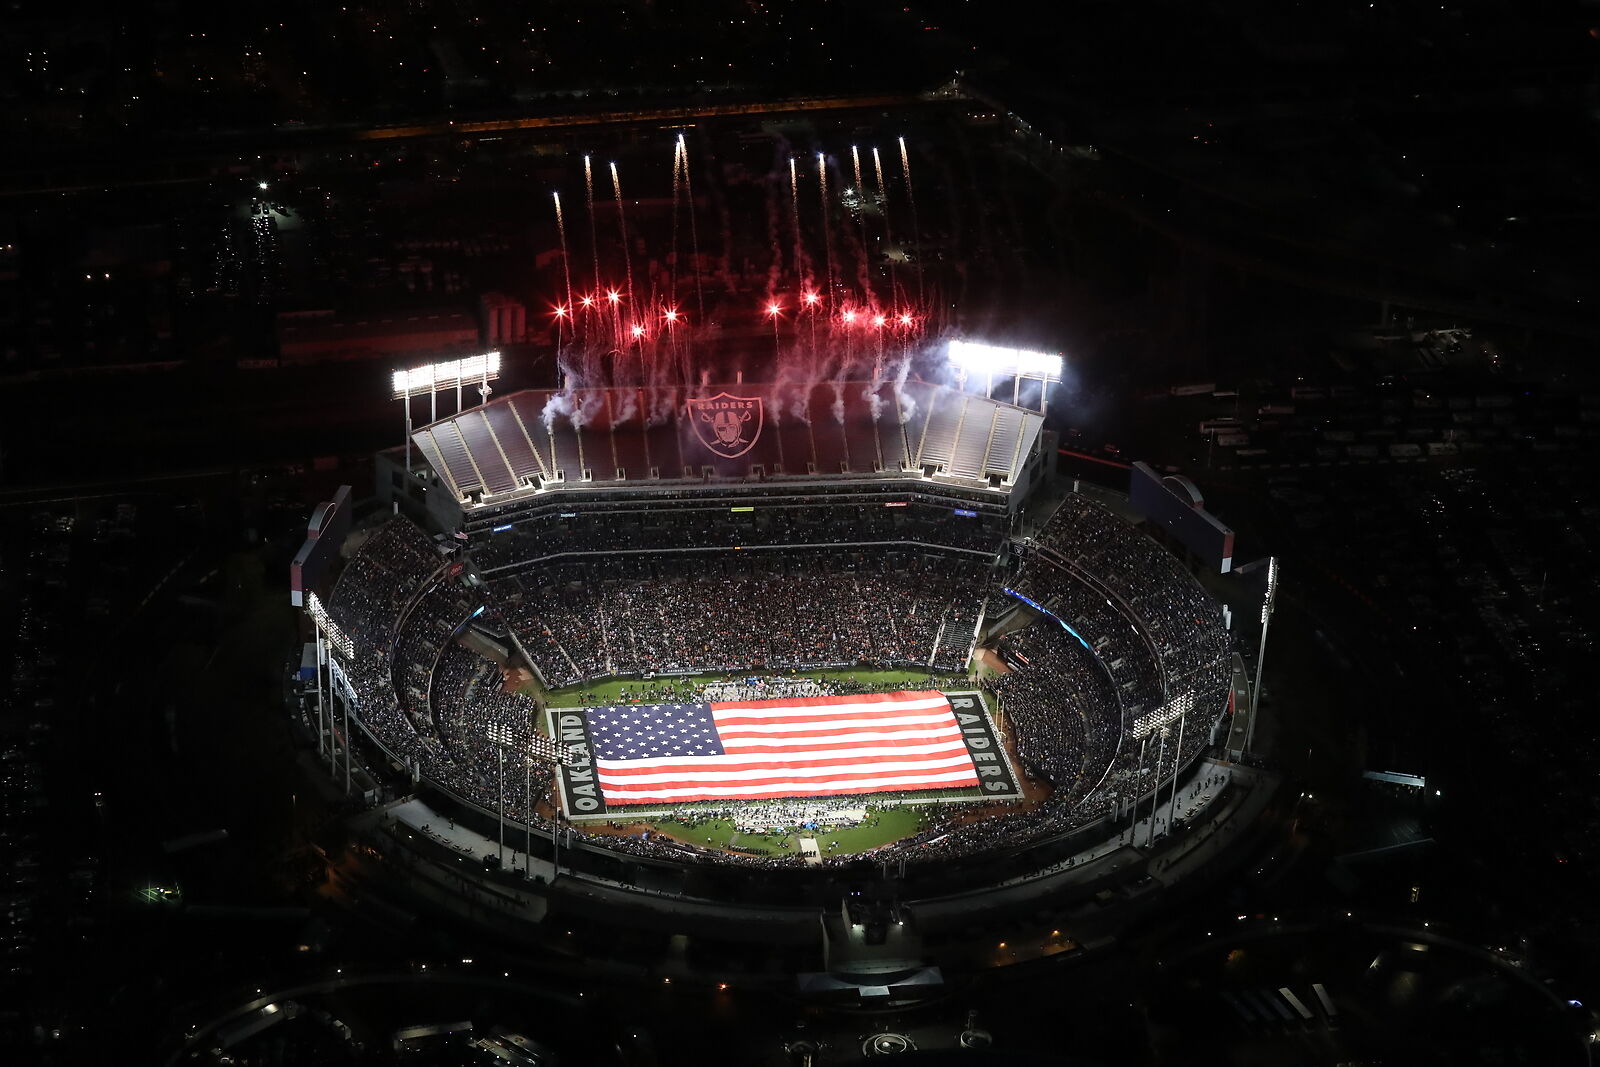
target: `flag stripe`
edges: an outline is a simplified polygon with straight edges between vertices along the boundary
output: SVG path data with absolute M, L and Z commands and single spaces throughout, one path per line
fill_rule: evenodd
M 830 729 L 839 726 L 862 728 L 881 726 L 951 725 L 949 715 L 929 715 L 885 716 L 880 714 L 871 716 L 850 716 L 824 722 L 815 718 L 793 721 L 756 720 L 752 721 L 729 721 L 719 714 L 715 717 L 719 730 L 723 737 L 738 733 L 795 733 Z
M 896 777 L 872 776 L 805 782 L 775 780 L 769 785 L 663 788 L 627 792 L 616 797 L 617 804 L 637 803 L 642 800 L 765 799 L 810 796 L 827 796 L 914 789 L 951 788 L 976 784 L 975 778 L 969 772 L 955 771 L 946 773 Z M 608 789 L 606 795 L 609 802 L 613 795 Z
M 978 777 L 946 696 L 928 690 L 891 693 L 762 701 L 719 702 L 703 705 L 587 709 L 595 747 L 595 773 L 607 801 L 621 805 L 668 801 L 825 796 L 977 785 Z
M 948 708 L 948 700 L 941 694 L 918 693 L 893 693 L 843 697 L 819 697 L 778 700 L 734 702 L 716 702 L 712 705 L 717 711 L 756 715 L 808 714 L 830 719 L 836 714 L 850 714 L 862 712 L 880 712 L 890 707 L 910 709 L 933 709 Z
M 968 766 L 971 759 L 962 753 L 937 759 L 886 760 L 863 764 L 858 760 L 825 760 L 790 762 L 783 767 L 784 774 L 797 777 L 838 775 L 842 772 L 868 772 L 907 770 L 935 767 L 951 768 Z M 666 781 L 678 776 L 687 781 L 703 782 L 720 780 L 743 781 L 774 775 L 771 766 L 759 766 L 748 769 L 733 769 L 701 761 L 701 769 L 685 766 L 662 770 L 606 774 L 611 768 L 602 767 L 603 780 L 616 782 L 619 788 L 633 783 Z
M 668 757 L 619 760 L 597 760 L 595 765 L 604 772 L 619 776 L 630 775 L 635 769 L 650 770 L 683 766 L 694 770 L 697 763 L 738 769 L 747 766 L 771 766 L 773 762 L 768 753 L 758 752 L 724 757 Z M 957 740 L 925 745 L 898 747 L 861 747 L 853 744 L 840 747 L 847 750 L 827 760 L 841 765 L 881 756 L 893 756 L 899 758 L 928 754 L 937 755 L 963 752 L 966 743 Z M 785 766 L 799 765 L 804 761 L 790 760 L 785 762 Z M 814 751 L 822 746 L 813 746 Z

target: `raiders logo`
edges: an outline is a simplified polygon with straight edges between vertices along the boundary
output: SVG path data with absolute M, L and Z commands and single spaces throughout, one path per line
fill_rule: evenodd
M 710 398 L 686 400 L 687 412 L 697 438 L 713 453 L 724 458 L 735 458 L 748 452 L 755 445 L 763 426 L 763 408 L 761 397 L 734 397 L 724 392 Z

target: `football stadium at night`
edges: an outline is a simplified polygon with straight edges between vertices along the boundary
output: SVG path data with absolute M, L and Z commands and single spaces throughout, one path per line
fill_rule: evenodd
M 132 24 L 124 5 L 15 2 L 8 9 L 0 165 L 0 575 L 0 1045 L 43 1067 L 115 1060 L 209 1067 L 380 1065 L 866 1067 L 884 1057 L 1086 1067 L 1588 1064 L 1600 1042 L 1600 817 L 1591 669 L 1600 635 L 1600 382 L 1594 100 L 1599 5 L 1188 5 L 1176 20 L 1127 4 L 1054 5 L 1049 18 L 988 4 L 642 0 L 304 5 L 161 4 Z
M 1163 496 L 1197 507 L 1151 471 L 1133 496 L 1050 489 L 1047 389 L 1062 376 L 1060 358 L 947 340 L 935 384 L 902 368 L 864 378 L 607 383 L 487 395 L 498 357 L 396 375 L 396 396 L 447 395 L 464 382 L 486 400 L 408 428 L 409 441 L 380 454 L 376 477 L 384 510 L 346 535 L 308 541 L 298 581 L 318 623 L 321 754 L 335 774 L 399 782 L 408 796 L 371 824 L 378 852 L 407 855 L 406 871 L 471 866 L 489 900 L 518 900 L 505 922 L 575 914 L 717 939 L 766 938 L 812 952 L 820 935 L 830 971 L 849 974 L 856 957 L 920 960 L 919 940 L 944 936 L 991 907 L 1005 913 L 1070 883 L 1090 895 L 1161 848 L 1175 822 L 1222 824 L 1247 807 L 1257 772 L 1207 757 L 1227 743 L 1234 705 L 1247 702 L 1223 609 L 1190 572 L 1183 544 L 1138 529 L 1133 507 Z M 1212 573 L 1230 566 L 1231 534 L 1209 547 Z
M 318 510 L 291 581 L 315 628 L 316 698 L 301 707 L 324 767 L 368 808 L 353 824 L 356 860 L 373 880 L 515 939 L 583 923 L 690 941 L 696 956 L 733 960 L 752 942 L 772 946 L 787 981 L 825 998 L 922 998 L 944 986 L 937 970 L 1012 928 L 1037 932 L 1052 953 L 1081 950 L 1154 904 L 1156 886 L 1205 883 L 1213 857 L 1254 825 L 1276 782 L 1248 758 L 1251 690 L 1234 638 L 1236 621 L 1204 583 L 1233 569 L 1233 537 L 1186 478 L 1120 462 L 1121 484 L 1091 486 L 1060 477 L 1052 407 L 1071 395 L 1077 373 L 1060 353 L 991 342 L 959 327 L 934 270 L 866 253 L 874 231 L 918 219 L 903 139 L 901 204 L 886 191 L 881 152 L 869 153 L 880 195 L 867 197 L 860 150 L 788 166 L 789 244 L 777 229 L 763 298 L 705 297 L 715 271 L 664 271 L 693 240 L 686 141 L 675 141 L 672 250 L 638 278 L 632 253 L 648 253 L 611 164 L 617 244 L 596 241 L 595 163 L 583 158 L 589 243 L 572 248 L 559 194 L 551 201 L 560 247 L 554 293 L 537 325 L 553 348 L 553 384 L 498 391 L 525 326 L 521 305 L 489 307 L 484 339 L 514 347 L 393 370 L 406 436 L 375 456 L 373 496 L 355 523 L 347 495 Z M 823 216 L 800 222 L 802 176 L 815 185 Z

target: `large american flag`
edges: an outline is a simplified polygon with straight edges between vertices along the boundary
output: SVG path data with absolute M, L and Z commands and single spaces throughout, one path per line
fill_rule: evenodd
M 937 691 L 907 691 L 890 693 L 675 705 L 595 707 L 585 711 L 599 783 L 608 805 L 662 804 L 715 799 L 743 800 L 856 794 L 976 786 L 979 780 L 947 698 Z

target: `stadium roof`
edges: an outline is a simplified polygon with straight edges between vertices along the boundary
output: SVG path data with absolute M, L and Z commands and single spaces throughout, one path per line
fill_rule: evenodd
M 869 478 L 910 472 L 954 483 L 1009 491 L 1038 442 L 1043 419 L 1039 413 L 946 387 L 913 380 L 902 385 L 851 382 L 780 388 L 769 385 L 707 385 L 690 392 L 680 387 L 625 387 L 570 390 L 522 390 L 417 429 L 412 437 L 443 483 L 463 502 L 500 503 L 504 498 L 548 489 L 750 478 Z

